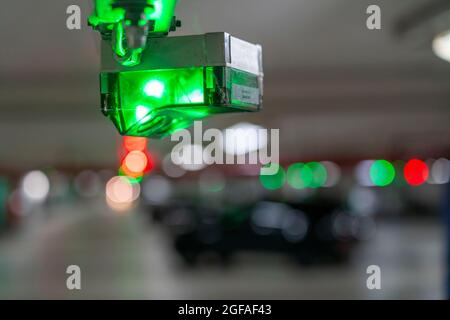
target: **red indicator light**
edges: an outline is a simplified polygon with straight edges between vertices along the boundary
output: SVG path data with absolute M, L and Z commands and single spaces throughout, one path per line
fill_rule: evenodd
M 151 155 L 147 150 L 147 139 L 141 137 L 123 136 L 123 142 L 122 147 L 120 152 L 121 164 L 119 171 L 119 175 L 123 175 L 136 180 L 141 180 L 144 175 L 149 172 L 153 169 L 153 161 Z
M 422 161 L 417 159 L 413 159 L 409 161 L 408 161 L 404 168 L 404 175 L 406 182 L 412 186 L 418 186 L 424 183 L 425 183 L 428 178 L 429 174 L 429 170 L 428 167 L 425 162 Z
M 137 150 L 142 151 L 146 150 L 147 146 L 147 140 L 146 138 L 138 137 L 126 136 L 124 137 L 123 138 L 123 145 L 126 151 L 130 152 L 131 151 Z

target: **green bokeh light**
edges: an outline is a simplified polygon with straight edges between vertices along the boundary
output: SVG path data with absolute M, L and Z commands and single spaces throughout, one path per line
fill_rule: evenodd
M 294 188 L 296 189 L 300 189 L 307 188 L 310 184 L 312 180 L 312 173 L 310 169 L 302 163 L 294 163 L 288 167 L 287 174 L 287 180 L 289 184 L 290 185 Z
M 287 178 L 288 182 L 293 188 L 297 189 L 312 188 L 316 188 L 324 186 L 327 180 L 327 171 L 325 167 L 321 163 L 315 162 L 311 162 L 306 164 L 300 163 L 295 163 L 289 166 L 287 173 Z
M 318 162 L 311 162 L 305 165 L 311 171 L 312 175 L 311 181 L 308 186 L 311 188 L 317 188 L 321 187 L 325 185 L 327 181 L 327 171 L 325 167 L 325 166 Z
M 391 184 L 395 178 L 395 169 L 393 165 L 389 161 L 383 160 L 375 160 L 372 164 L 370 168 L 370 177 L 372 182 L 375 186 L 379 186 L 383 187 Z
M 270 164 L 263 167 L 270 167 L 277 171 L 276 172 L 275 174 L 271 175 L 260 174 L 259 178 L 262 185 L 265 189 L 272 190 L 280 189 L 284 184 L 286 180 L 286 175 L 284 169 L 278 164 Z

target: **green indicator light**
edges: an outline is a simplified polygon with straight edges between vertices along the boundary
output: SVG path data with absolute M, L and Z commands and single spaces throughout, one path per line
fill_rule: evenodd
M 161 18 L 163 10 L 162 1 L 160 0 L 154 0 L 153 3 L 154 8 L 149 8 L 146 10 L 146 14 L 148 14 L 148 18 L 150 19 L 154 19 L 156 20 Z
M 193 122 L 214 114 L 241 111 L 256 111 L 257 105 L 252 105 L 247 102 L 238 102 L 232 103 L 224 92 L 231 92 L 235 79 L 233 78 L 227 80 L 216 76 L 204 67 L 164 69 L 114 72 L 105 72 L 100 75 L 100 82 L 103 113 L 111 120 L 122 135 L 160 138 L 171 134 L 178 130 L 189 127 Z M 257 76 L 245 73 L 241 73 L 240 79 L 248 78 L 248 82 L 252 83 Z M 219 76 L 225 72 L 231 73 L 231 69 L 223 67 L 217 67 L 216 72 Z M 208 77 L 213 77 L 213 88 L 207 88 Z M 258 87 L 247 87 L 247 90 L 258 92 Z
M 262 185 L 265 189 L 272 190 L 280 189 L 284 184 L 286 179 L 286 175 L 284 169 L 278 164 L 272 164 L 264 166 L 265 168 L 269 167 L 273 170 L 276 171 L 274 174 L 270 175 L 263 174 L 261 173 L 259 178 Z
M 381 187 L 386 186 L 392 183 L 395 177 L 395 169 L 393 165 L 389 162 L 385 160 L 377 160 L 373 162 L 370 168 L 370 175 L 372 182 L 375 186 L 379 186 Z
M 141 71 L 135 71 L 116 73 L 104 73 L 101 77 L 102 97 L 105 115 L 109 117 L 123 135 L 138 136 L 163 136 L 189 126 L 194 121 L 205 117 L 212 113 L 205 105 L 204 92 L 204 77 L 203 68 L 187 68 L 185 69 L 176 69 Z
M 307 188 L 311 182 L 312 180 L 312 173 L 310 169 L 302 163 L 295 163 L 291 165 L 290 165 L 287 171 L 287 178 L 288 182 L 292 187 L 296 189 L 300 189 Z
M 182 102 L 187 103 L 203 103 L 204 99 L 204 96 L 202 90 L 194 90 L 189 94 L 185 96 L 182 98 Z
M 138 105 L 136 108 L 136 114 L 135 112 L 136 121 L 141 122 L 139 123 L 149 121 L 151 118 L 150 112 L 150 108 L 146 107 L 147 106 Z
M 116 23 L 124 19 L 125 11 L 121 8 L 112 8 L 113 0 L 95 0 L 95 12 L 88 18 L 88 22 L 93 26 L 96 27 L 101 24 L 111 24 Z
M 163 96 L 164 90 L 164 83 L 160 81 L 156 80 L 151 80 L 145 84 L 144 91 L 147 96 L 153 97 L 160 98 Z
M 287 174 L 287 178 L 288 182 L 293 188 L 297 189 L 312 188 L 316 188 L 324 186 L 327 180 L 327 171 L 325 167 L 321 163 L 315 162 L 305 164 L 301 163 L 295 163 L 291 165 L 288 169 Z
M 306 163 L 306 167 L 310 169 L 311 175 L 311 180 L 308 186 L 311 188 L 317 188 L 321 187 L 325 185 L 327 181 L 327 171 L 325 167 L 325 166 L 318 162 L 311 162 L 307 164 Z
M 166 33 L 169 31 L 174 13 L 177 0 L 149 0 L 153 7 L 148 7 L 143 11 L 146 15 L 148 20 L 152 20 L 156 22 L 155 23 L 154 32 L 161 33 Z
M 147 21 L 154 21 L 154 28 L 151 32 L 162 34 L 169 33 L 177 1 L 178 0 L 148 0 L 147 5 L 144 9 L 145 18 L 139 21 L 139 25 L 143 26 L 149 22 Z M 125 10 L 121 7 L 113 8 L 114 0 L 95 0 L 95 11 L 88 19 L 90 25 L 97 27 L 104 24 L 106 29 L 111 24 L 118 23 L 125 20 Z
M 113 51 L 118 62 L 125 66 L 135 66 L 139 64 L 145 45 L 137 47 L 128 47 L 124 27 L 129 27 L 135 25 L 145 30 L 145 37 L 159 37 L 167 35 L 171 31 L 175 31 L 174 18 L 174 11 L 178 0 L 140 0 L 136 1 L 102 0 L 94 0 L 95 7 L 94 11 L 88 18 L 88 23 L 102 34 L 103 39 L 110 42 Z M 137 20 L 136 16 L 141 18 Z

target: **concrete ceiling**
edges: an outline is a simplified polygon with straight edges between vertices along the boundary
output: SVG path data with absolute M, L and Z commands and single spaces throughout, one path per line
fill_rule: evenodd
M 183 27 L 175 34 L 195 34 L 216 31 L 225 31 L 253 42 L 261 43 L 264 48 L 265 68 L 272 71 L 312 68 L 360 68 L 364 67 L 389 69 L 394 68 L 439 68 L 443 66 L 434 58 L 429 50 L 417 50 L 411 53 L 411 48 L 402 45 L 392 34 L 392 28 L 396 20 L 416 7 L 430 1 L 424 0 L 392 1 L 361 0 L 356 2 L 352 0 L 229 0 L 225 1 L 213 0 L 180 0 L 177 9 L 177 17 L 183 21 Z M 81 31 L 70 31 L 65 28 L 66 6 L 78 3 L 82 8 L 83 20 L 91 12 L 91 1 L 60 0 L 56 2 L 49 0 L 40 0 L 38 4 L 30 0 L 14 0 L 5 5 L 0 13 L 0 38 L 3 45 L 1 53 L 0 70 L 4 72 L 31 71 L 35 70 L 53 72 L 87 72 L 96 70 L 98 63 L 95 40 L 98 36 L 85 25 Z M 365 10 L 369 4 L 379 4 L 382 10 L 382 31 L 370 31 L 365 27 L 366 17 Z
M 433 55 L 429 46 L 411 47 L 394 35 L 393 28 L 398 19 L 429 0 L 392 1 L 358 0 L 180 0 L 176 16 L 183 21 L 183 27 L 175 34 L 194 34 L 217 31 L 226 31 L 241 38 L 262 44 L 264 52 L 265 84 L 265 111 L 254 115 L 217 117 L 207 122 L 209 126 L 223 127 L 242 120 L 260 123 L 271 128 L 281 128 L 282 146 L 286 156 L 311 157 L 341 156 L 351 154 L 385 154 L 397 148 L 396 137 L 415 135 L 421 144 L 434 143 L 443 139 L 435 139 L 449 134 L 450 66 Z M 24 165 L 29 166 L 57 159 L 61 162 L 81 161 L 105 163 L 113 161 L 116 138 L 113 127 L 99 114 L 97 81 L 99 64 L 98 35 L 85 25 L 80 31 L 69 31 L 65 26 L 67 5 L 78 3 L 82 9 L 83 20 L 91 12 L 91 3 L 87 1 L 59 0 L 15 0 L 3 5 L 0 15 L 0 106 L 3 115 L 0 119 L 0 166 L 18 158 Z M 382 31 L 369 31 L 366 27 L 366 9 L 369 4 L 378 4 L 382 10 Z M 38 157 L 27 157 L 29 150 L 35 150 Z M 156 148 L 166 149 L 165 143 L 158 142 Z M 449 146 L 444 142 L 437 143 L 441 149 Z M 374 130 L 385 128 L 376 134 Z

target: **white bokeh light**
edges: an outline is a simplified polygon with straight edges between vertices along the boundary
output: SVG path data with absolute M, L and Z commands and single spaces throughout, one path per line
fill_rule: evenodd
M 49 193 L 50 185 L 48 177 L 41 171 L 35 170 L 37 171 L 32 171 L 26 174 L 23 179 L 22 184 L 22 191 L 24 195 L 28 200 L 36 202 L 41 202 L 45 200 Z
M 433 52 L 440 58 L 449 62 L 450 62 L 450 31 L 446 31 L 437 35 L 434 39 L 432 45 Z

